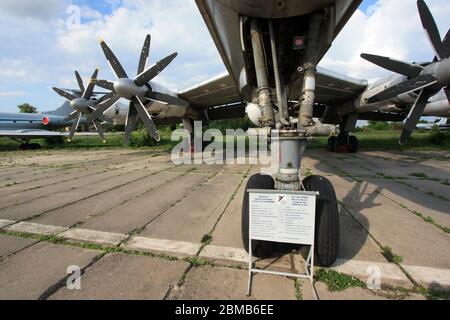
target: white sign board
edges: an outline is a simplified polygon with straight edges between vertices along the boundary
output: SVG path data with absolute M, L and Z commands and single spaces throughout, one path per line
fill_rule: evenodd
M 250 238 L 256 240 L 309 245 L 313 245 L 314 241 L 315 223 L 316 193 L 306 192 L 294 192 L 284 193 L 280 191 L 249 190 L 250 210 Z

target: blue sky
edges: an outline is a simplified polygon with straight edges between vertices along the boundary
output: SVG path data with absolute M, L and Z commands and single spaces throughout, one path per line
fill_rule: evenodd
M 78 69 L 86 80 L 96 67 L 100 67 L 100 78 L 114 79 L 97 42 L 101 36 L 111 47 L 130 75 L 135 73 L 140 50 L 146 34 L 152 33 L 152 45 L 149 63 L 153 63 L 175 51 L 179 53 L 177 59 L 155 80 L 169 88 L 184 89 L 225 71 L 221 60 L 194 2 L 189 0 L 0 0 L 0 42 L 4 44 L 0 53 L 0 111 L 15 112 L 19 103 L 28 102 L 34 105 L 41 111 L 52 110 L 64 101 L 51 90 L 51 86 L 77 88 L 73 71 Z M 381 54 L 404 60 L 426 61 L 432 59 L 432 52 L 419 22 L 415 0 L 365 0 L 336 40 L 329 52 L 321 62 L 321 66 L 351 76 L 373 80 L 386 75 L 386 72 L 362 60 L 358 55 L 362 52 Z M 448 29 L 448 18 L 450 11 L 448 0 L 426 0 L 435 16 L 442 33 Z M 71 15 L 67 10 L 72 5 L 77 5 L 81 10 L 81 26 L 71 30 L 67 25 Z

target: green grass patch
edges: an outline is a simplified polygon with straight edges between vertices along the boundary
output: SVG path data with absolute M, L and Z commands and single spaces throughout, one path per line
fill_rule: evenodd
M 210 234 L 205 234 L 202 239 L 201 241 L 204 246 L 205 244 L 205 246 L 210 244 L 212 242 L 213 238 Z
M 294 284 L 296 295 L 296 299 L 299 300 L 303 300 L 303 298 L 301 288 L 301 280 L 297 279 L 295 279 Z
M 443 141 L 437 144 L 430 143 L 430 133 L 423 131 L 415 131 L 406 145 L 402 146 L 399 145 L 399 139 L 402 131 L 394 130 L 383 130 L 381 131 L 358 132 L 354 134 L 358 139 L 360 147 L 361 149 L 382 150 L 402 150 L 421 151 L 444 150 L 450 150 L 450 141 Z M 326 149 L 327 145 L 328 137 L 318 137 L 308 146 L 311 148 Z
M 214 263 L 211 261 L 207 259 L 202 258 L 196 256 L 192 257 L 188 257 L 183 260 L 189 263 L 193 266 L 214 266 Z
M 385 247 L 382 247 L 382 253 L 386 260 L 392 263 L 399 264 L 403 261 L 403 258 L 400 256 L 393 253 L 391 248 L 387 246 L 383 246 Z
M 429 179 L 429 178 L 426 174 L 422 173 L 410 173 L 409 176 L 410 176 L 422 179 Z
M 343 274 L 337 272 L 333 270 L 320 269 L 315 275 L 316 280 L 323 283 L 327 285 L 329 291 L 332 292 L 342 291 L 352 287 L 357 288 L 366 288 L 366 284 L 362 281 L 353 277 Z

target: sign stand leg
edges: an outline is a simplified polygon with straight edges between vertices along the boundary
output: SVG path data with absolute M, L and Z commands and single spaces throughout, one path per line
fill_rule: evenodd
M 248 298 L 251 294 L 252 276 L 253 263 L 252 258 L 252 241 L 251 236 L 249 236 L 249 262 L 248 260 L 249 268 L 248 266 L 249 272 L 248 281 L 247 294 Z M 249 235 L 251 234 L 251 230 L 249 233 Z M 251 225 L 250 223 L 250 227 L 251 229 Z

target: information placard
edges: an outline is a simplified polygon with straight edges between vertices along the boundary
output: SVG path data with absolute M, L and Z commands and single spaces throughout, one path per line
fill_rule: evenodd
M 316 196 L 316 192 L 289 192 L 266 190 L 249 190 L 249 197 L 250 203 L 249 207 L 250 215 L 250 238 L 254 240 L 260 240 L 287 243 L 310 245 L 314 244 Z

